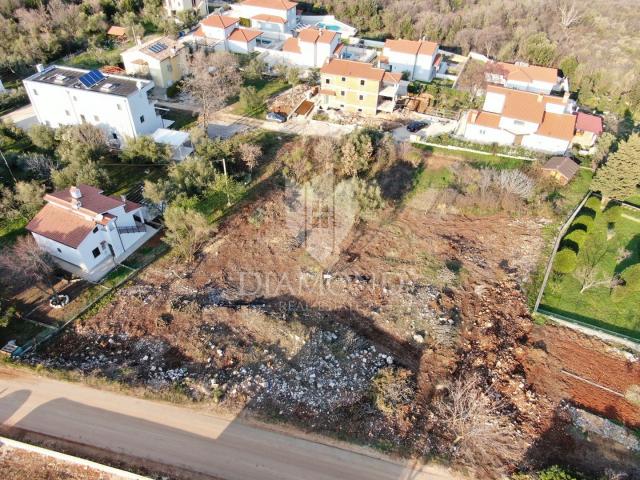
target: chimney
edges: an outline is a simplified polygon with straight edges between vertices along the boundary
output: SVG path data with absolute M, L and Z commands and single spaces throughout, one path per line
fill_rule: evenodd
M 126 195 L 120 195 L 120 197 L 121 201 L 126 202 Z
M 564 103 L 568 103 L 570 96 L 570 92 L 567 90 L 566 89 L 563 95 L 563 99 Z
M 75 186 L 71 186 L 70 189 L 70 194 L 73 200 L 74 199 L 78 199 L 82 198 L 82 194 L 79 188 Z
M 36 65 L 36 70 L 37 72 L 41 72 L 45 69 L 43 64 L 41 63 L 40 63 Z

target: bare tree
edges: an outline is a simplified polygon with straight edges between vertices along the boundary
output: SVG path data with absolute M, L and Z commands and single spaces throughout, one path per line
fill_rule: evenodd
M 243 143 L 238 146 L 238 149 L 241 159 L 249 169 L 251 171 L 256 167 L 259 159 L 262 154 L 262 151 L 259 145 L 252 144 L 248 143 Z
M 583 15 L 583 11 L 577 4 L 576 0 L 562 0 L 557 3 L 557 8 L 560 18 L 560 23 L 563 28 L 568 29 L 580 21 Z
M 520 170 L 515 169 L 513 170 L 502 170 L 497 177 L 497 183 L 500 189 L 504 191 L 518 196 L 524 199 L 528 199 L 533 195 L 535 187 L 535 181 Z
M 50 178 L 52 171 L 56 170 L 60 167 L 60 163 L 57 159 L 38 153 L 26 153 L 20 156 L 21 161 L 23 161 L 27 170 L 37 177 L 37 178 L 45 180 Z
M 55 277 L 54 275 L 56 268 L 53 257 L 38 246 L 32 236 L 28 236 L 20 237 L 13 246 L 9 248 L 5 248 L 0 256 L 0 270 L 7 272 L 0 276 L 2 279 L 13 284 L 27 285 L 32 284 L 44 292 L 51 295 L 52 299 L 56 300 L 58 296 L 55 286 Z M 41 287 L 42 284 L 46 285 L 46 289 Z
M 199 105 L 201 110 L 200 118 L 202 122 L 202 127 L 206 131 L 211 114 L 226 105 L 229 98 L 239 92 L 242 78 L 239 72 L 238 61 L 234 55 L 227 52 L 214 53 L 207 55 L 202 49 L 194 54 L 190 63 L 190 75 L 184 79 L 184 90 L 190 94 Z
M 602 239 L 592 239 L 593 241 L 588 242 L 582 250 L 581 254 L 580 263 L 573 274 L 581 283 L 581 293 L 598 286 L 608 286 L 612 288 L 619 284 L 620 280 L 618 275 L 607 274 L 602 268 L 602 262 L 607 254 L 607 243 Z
M 455 380 L 450 386 L 447 395 L 434 400 L 434 412 L 445 436 L 450 442 L 450 453 L 454 460 L 465 465 L 479 467 L 489 470 L 499 470 L 505 465 L 517 461 L 521 452 L 520 445 L 515 430 L 508 417 L 502 413 L 503 403 L 496 399 L 496 393 L 484 388 L 478 375 L 472 374 Z

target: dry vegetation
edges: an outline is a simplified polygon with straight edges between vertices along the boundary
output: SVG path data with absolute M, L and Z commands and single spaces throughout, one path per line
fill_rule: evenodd
M 533 446 L 551 428 L 562 431 L 568 423 L 553 415 L 561 400 L 572 397 L 572 392 L 550 395 L 556 386 L 541 380 L 547 373 L 525 363 L 534 349 L 537 361 L 559 366 L 528 341 L 534 330 L 523 289 L 540 259 L 542 226 L 554 216 L 554 205 L 546 200 L 548 185 L 538 178 L 535 168 L 500 170 L 405 148 L 397 152 L 384 136 L 365 131 L 338 143 L 327 140 L 299 139 L 286 143 L 266 171 L 278 173 L 262 177 L 248 199 L 218 225 L 217 233 L 188 264 L 168 255 L 122 289 L 100 312 L 78 324 L 27 361 L 77 376 L 104 379 L 156 396 L 258 415 L 410 455 L 440 458 L 453 464 L 484 468 L 478 475 L 488 476 L 548 461 Z M 336 210 L 317 194 L 333 184 Z M 308 203 L 314 206 L 306 218 L 297 208 Z M 315 187 L 305 204 L 304 185 Z M 327 236 L 327 225 L 335 224 L 334 235 Z M 562 343 L 564 333 L 557 333 L 554 339 Z
M 112 476 L 87 467 L 72 464 L 30 452 L 2 447 L 0 450 L 0 470 L 3 480 L 22 480 L 26 479 L 35 480 L 106 480 L 112 478 Z

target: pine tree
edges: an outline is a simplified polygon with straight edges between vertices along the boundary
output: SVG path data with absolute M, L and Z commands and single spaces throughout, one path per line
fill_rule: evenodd
M 600 191 L 604 199 L 609 198 L 624 200 L 640 192 L 638 186 L 640 183 L 640 134 L 634 134 L 625 142 L 621 142 L 617 151 L 611 155 L 605 165 L 600 168 L 596 173 L 591 185 L 592 190 L 596 191 Z

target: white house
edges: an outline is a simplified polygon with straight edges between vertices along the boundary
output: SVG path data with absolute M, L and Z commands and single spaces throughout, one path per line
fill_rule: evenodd
M 163 4 L 166 11 L 169 16 L 176 16 L 179 12 L 183 12 L 194 11 L 199 15 L 205 15 L 207 11 L 207 0 L 164 0 Z
M 536 93 L 549 94 L 553 91 L 559 92 L 563 90 L 568 91 L 568 81 L 560 76 L 558 69 L 546 67 L 531 65 L 521 62 L 512 63 L 500 62 L 489 62 L 486 69 L 485 75 L 488 82 L 502 85 L 508 88 L 527 91 Z
M 81 185 L 45 195 L 46 204 L 29 223 L 26 228 L 31 232 L 38 245 L 57 259 L 65 269 L 89 279 L 96 280 L 103 276 L 119 262 L 135 251 L 140 245 L 154 234 L 156 230 L 145 223 L 146 209 L 137 203 L 104 195 L 100 189 L 86 185 Z
M 340 35 L 335 32 L 327 30 L 320 30 L 313 28 L 307 28 L 300 31 L 297 37 L 292 37 L 286 40 L 282 48 L 284 54 L 284 58 L 290 63 L 304 67 L 319 68 L 323 66 L 329 58 L 331 58 L 340 44 Z
M 297 27 L 297 16 L 296 11 L 297 3 L 286 0 L 245 0 L 241 2 L 232 4 L 231 3 L 232 15 L 241 19 L 243 25 L 252 27 L 260 30 L 268 36 L 271 33 L 278 37 L 284 34 L 289 34 Z
M 433 79 L 441 62 L 442 57 L 438 55 L 439 44 L 422 40 L 417 41 L 388 39 L 385 42 L 382 55 L 379 59 L 379 66 L 392 72 L 407 73 L 409 80 L 417 80 L 429 82 Z
M 134 75 L 149 75 L 157 87 L 167 88 L 182 78 L 187 72 L 188 67 L 186 46 L 168 37 L 164 37 L 151 40 L 141 45 L 137 45 L 120 54 L 127 74 Z
M 564 153 L 570 146 L 574 137 L 576 120 L 575 112 L 575 103 L 569 100 L 568 95 L 559 97 L 509 89 L 491 84 L 488 88 L 482 111 L 470 111 L 465 120 L 464 137 L 470 140 L 485 143 L 496 143 L 502 145 L 518 145 L 535 150 L 557 154 Z
M 263 34 L 261 31 L 247 28 L 241 28 L 239 22 L 239 18 L 216 14 L 212 14 L 201 21 L 199 27 L 193 34 L 194 39 L 197 44 L 204 45 L 217 51 L 226 51 L 246 54 L 254 52 L 256 47 L 256 39 Z
M 53 65 L 32 75 L 23 81 L 26 90 L 39 123 L 55 128 L 65 125 L 90 123 L 101 128 L 107 133 L 109 140 L 120 145 L 128 139 L 152 133 L 162 126 L 162 119 L 156 112 L 154 104 L 148 97 L 148 92 L 155 86 L 152 81 L 117 75 L 106 75 L 96 70 L 91 71 L 63 66 Z

